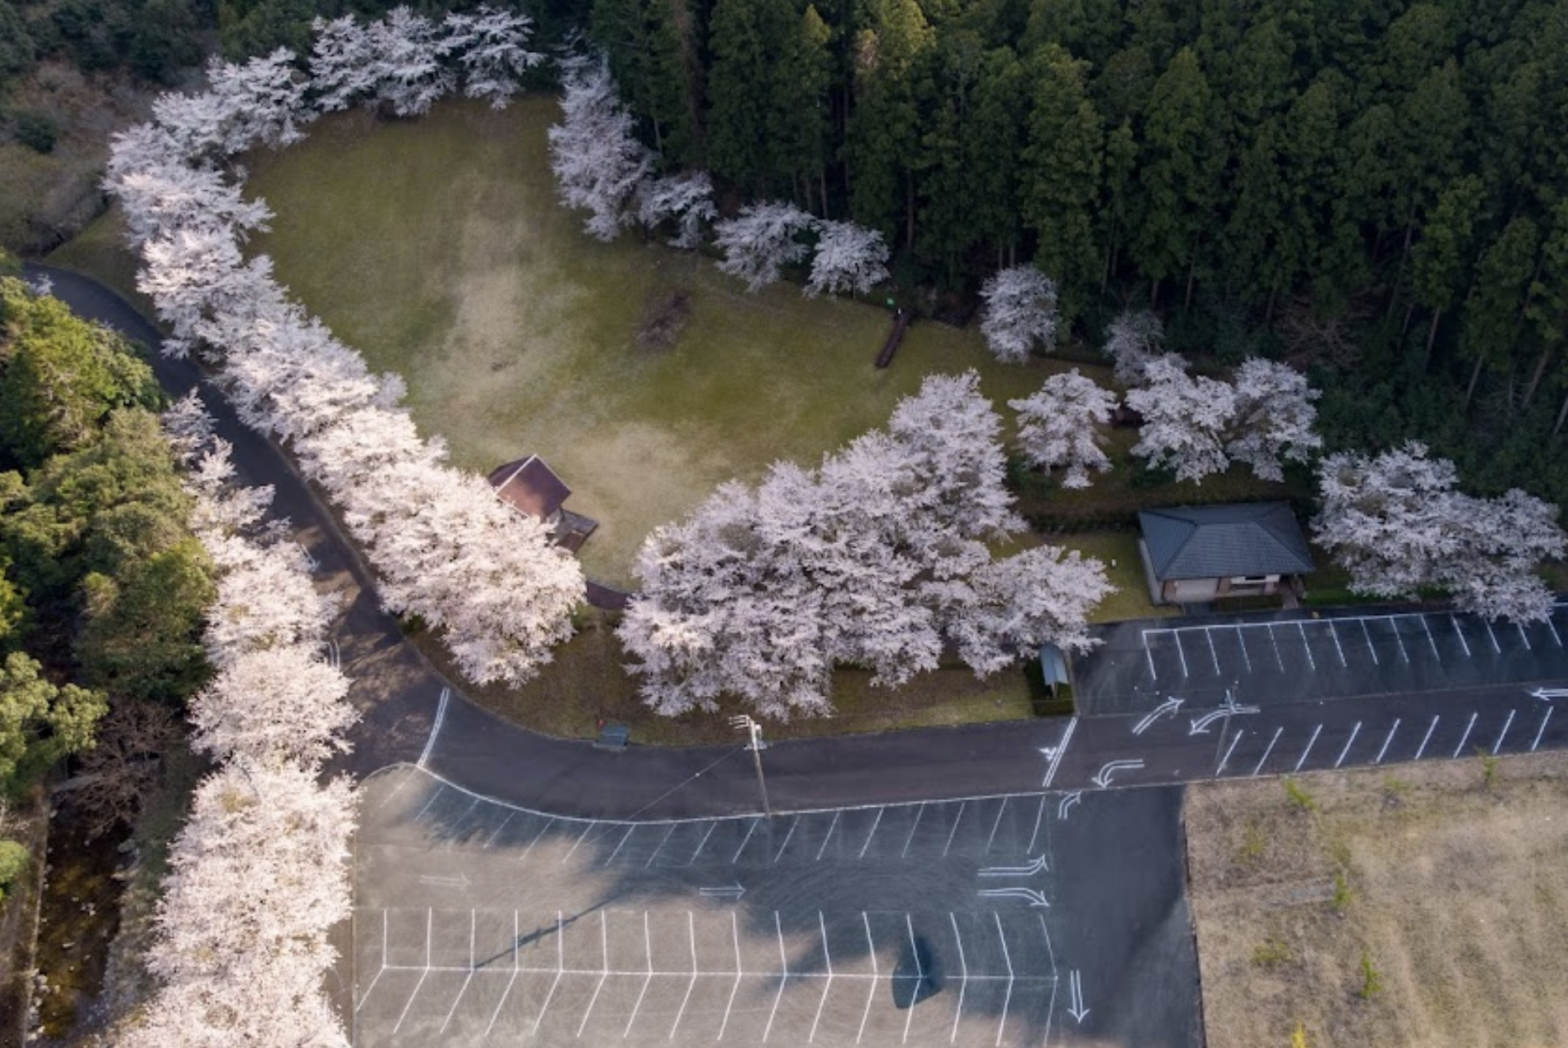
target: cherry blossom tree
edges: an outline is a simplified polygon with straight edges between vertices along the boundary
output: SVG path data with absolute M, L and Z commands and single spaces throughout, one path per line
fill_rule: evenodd
M 1261 480 L 1283 481 L 1283 460 L 1305 462 L 1323 443 L 1315 430 L 1316 410 L 1312 402 L 1322 394 L 1310 387 L 1304 375 L 1285 364 L 1250 357 L 1238 369 L 1234 380 L 1235 408 L 1230 424 L 1232 434 L 1225 447 L 1231 460 L 1247 463 Z
M 1173 468 L 1178 479 L 1200 482 L 1204 476 L 1225 471 L 1229 464 L 1225 451 L 1225 435 L 1237 408 L 1235 391 L 1228 383 L 1204 377 L 1193 377 L 1187 373 L 1185 361 L 1173 353 L 1146 362 L 1142 368 L 1143 385 L 1128 392 L 1127 404 L 1144 418 L 1139 440 L 1130 454 L 1147 460 L 1151 468 Z
M 373 32 L 350 14 L 329 20 L 318 16 L 311 24 L 316 36 L 310 61 L 311 86 L 319 109 L 326 112 L 339 111 L 347 108 L 375 90 L 379 77 L 377 43 Z
M 1116 382 L 1125 388 L 1131 388 L 1144 383 L 1143 371 L 1145 366 L 1162 355 L 1164 338 L 1163 325 L 1153 312 L 1128 310 L 1118 315 L 1107 328 L 1104 351 L 1114 361 L 1114 375 Z
M 1103 438 L 1096 429 L 1109 424 L 1117 397 L 1075 369 L 1046 379 L 1039 391 L 1027 398 L 1009 401 L 1009 405 L 1018 413 L 1018 444 L 1027 462 L 1033 466 L 1050 470 L 1065 468 L 1066 472 L 1061 481 L 1063 488 L 1086 488 L 1091 486 L 1089 471 L 1108 472 L 1112 464 L 1103 449 Z
M 805 259 L 809 247 L 798 239 L 800 235 L 813 227 L 816 219 L 790 202 L 776 201 L 744 206 L 735 218 L 718 222 L 715 227 L 715 240 L 725 257 L 717 266 L 722 272 L 746 281 L 748 291 L 753 292 L 780 279 L 782 267 Z
M 620 101 L 606 60 L 602 58 L 573 60 L 564 66 L 561 123 L 548 128 L 551 163 L 562 201 L 570 208 L 590 211 L 584 227 L 589 234 L 603 241 L 613 240 L 623 228 L 637 219 L 633 207 L 638 189 L 652 167 L 652 154 L 635 138 L 633 118 Z
M 647 179 L 639 185 L 637 195 L 638 221 L 650 230 L 668 219 L 677 222 L 678 234 L 669 244 L 680 249 L 691 250 L 700 245 L 703 224 L 712 221 L 717 213 L 712 201 L 713 189 L 710 176 L 705 171 L 689 171 L 670 176 Z
M 805 294 L 813 297 L 825 291 L 834 294 L 845 292 L 865 294 L 878 284 L 888 279 L 887 263 L 889 251 L 880 232 L 848 222 L 836 221 L 820 221 L 815 224 L 818 240 L 812 262 L 810 276 L 805 286 Z
M 1516 489 L 1497 499 L 1476 498 L 1455 490 L 1457 471 L 1449 460 L 1429 458 L 1427 446 L 1413 441 L 1372 458 L 1348 452 L 1327 457 L 1319 467 L 1321 510 L 1313 522 L 1315 537 L 1350 574 L 1353 591 L 1388 598 L 1411 598 L 1423 587 L 1443 588 L 1454 594 L 1459 606 L 1487 617 L 1527 621 L 1547 619 L 1552 609 L 1552 594 L 1534 572 L 1542 559 L 1563 556 L 1566 537 L 1557 523 L 1557 508 Z
M 421 116 L 438 100 L 453 89 L 456 78 L 442 60 L 443 41 L 440 27 L 430 19 L 403 5 L 390 10 L 384 19 L 370 26 L 374 60 L 372 64 L 377 100 L 386 103 L 397 117 Z
M 980 678 L 1036 654 L 1041 645 L 1050 642 L 1070 651 L 1087 651 L 1096 643 L 1087 632 L 1087 616 L 1106 597 L 1115 591 L 1100 561 L 1052 546 L 1041 546 L 979 568 L 969 580 L 975 594 L 954 617 L 948 628 L 962 658 Z
M 1048 351 L 1052 348 L 1059 320 L 1056 286 L 1047 276 L 1032 265 L 1021 265 L 1000 270 L 989 278 L 981 289 L 981 297 L 985 304 L 981 325 L 981 331 L 991 351 L 1003 362 L 1023 363 L 1035 347 Z
M 470 13 L 450 12 L 443 23 L 444 37 L 438 47 L 443 54 L 458 54 L 463 70 L 465 97 L 489 100 L 492 109 L 504 109 L 519 89 L 521 75 L 543 62 L 544 55 L 526 47 L 532 33 L 532 21 L 527 15 L 482 4 Z

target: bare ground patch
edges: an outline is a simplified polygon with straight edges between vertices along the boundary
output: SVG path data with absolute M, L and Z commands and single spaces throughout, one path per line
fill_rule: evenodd
M 1196 922 L 1208 1044 L 1213 1048 L 1288 1046 L 1299 1023 L 1313 1048 L 1546 1048 L 1568 1044 L 1568 951 L 1568 759 L 1544 754 L 1498 761 L 1489 785 L 1480 759 L 1301 777 L 1293 793 L 1278 781 L 1214 783 L 1190 789 L 1186 813 L 1193 913 Z

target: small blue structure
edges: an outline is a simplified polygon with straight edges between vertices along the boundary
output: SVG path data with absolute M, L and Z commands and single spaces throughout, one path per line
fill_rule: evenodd
M 1065 685 L 1070 683 L 1068 667 L 1065 654 L 1059 646 L 1053 643 L 1046 643 L 1039 648 L 1039 662 L 1044 683 L 1054 697 L 1058 685 Z

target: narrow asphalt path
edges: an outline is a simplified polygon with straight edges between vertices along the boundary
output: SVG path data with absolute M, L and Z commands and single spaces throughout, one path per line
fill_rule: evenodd
M 1317 701 L 1230 707 L 1192 702 L 1173 707 L 1158 695 L 1140 697 L 1135 708 L 1108 715 L 793 741 L 776 745 L 762 755 L 768 795 L 774 810 L 798 810 L 1031 792 L 1093 790 L 1453 757 L 1568 747 L 1568 709 L 1556 716 L 1555 703 L 1568 700 L 1568 687 L 1544 699 L 1517 682 Z M 276 511 L 290 518 L 301 542 L 319 563 L 321 580 L 345 595 L 346 609 L 334 632 L 363 719 L 353 732 L 354 752 L 341 768 L 361 777 L 393 763 L 413 763 L 475 794 L 541 811 L 603 819 L 687 818 L 758 811 L 762 802 L 752 756 L 740 747 L 642 748 L 607 754 L 584 742 L 545 737 L 500 720 L 469 702 L 400 637 L 395 621 L 376 605 L 371 576 L 324 507 L 274 444 L 241 425 L 193 363 L 161 357 L 159 333 L 126 302 L 90 278 L 47 267 L 27 266 L 27 274 L 52 278 L 56 294 L 81 315 L 108 323 L 154 349 L 157 376 L 173 397 L 203 384 L 203 395 L 247 482 L 274 485 Z

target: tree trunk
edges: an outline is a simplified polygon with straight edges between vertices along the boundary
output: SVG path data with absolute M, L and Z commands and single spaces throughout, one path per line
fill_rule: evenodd
M 1152 310 L 1157 308 L 1159 290 L 1161 281 L 1159 277 L 1151 279 L 1150 306 L 1148 307 Z
M 1115 256 L 1116 239 L 1114 229 L 1110 236 L 1106 251 L 1105 262 L 1102 273 L 1102 280 L 1100 290 L 1102 296 L 1106 291 L 1110 280 Z
M 1442 314 L 1442 309 L 1434 309 L 1425 346 L 1425 352 L 1423 362 L 1423 372 L 1429 367 L 1434 344 Z
M 1198 251 L 1195 244 L 1189 264 L 1183 306 L 1183 312 L 1189 312 L 1194 290 L 1196 259 Z
M 1566 421 L 1568 421 L 1568 394 L 1565 394 L 1564 400 L 1556 419 L 1552 432 L 1552 437 L 1555 438 L 1560 434 Z
M 1391 290 L 1389 304 L 1385 319 L 1391 319 L 1394 313 L 1398 299 L 1399 291 L 1402 286 L 1406 263 L 1409 255 L 1414 229 L 1414 218 L 1413 214 L 1407 223 L 1400 260 L 1396 273 L 1394 285 Z
M 915 187 L 913 174 L 906 174 L 906 248 L 913 253 L 915 237 Z
M 1465 409 L 1468 410 L 1472 401 L 1474 392 L 1483 369 L 1485 358 L 1483 354 L 1478 353 L 1476 361 L 1467 388 L 1464 404 Z
M 831 218 L 828 212 L 828 200 L 826 178 L 826 170 L 824 166 L 819 172 L 818 178 L 821 209 L 821 216 L 825 219 Z
M 1543 351 L 1527 385 L 1520 408 L 1527 408 L 1531 402 L 1543 377 L 1551 355 L 1551 347 L 1547 346 Z
M 1407 307 L 1404 319 L 1401 328 L 1400 335 L 1401 343 L 1408 332 L 1409 328 L 1416 306 L 1415 302 L 1411 302 Z
M 1272 288 L 1267 301 L 1265 315 L 1265 325 L 1271 324 L 1276 304 L 1278 292 L 1278 288 Z

